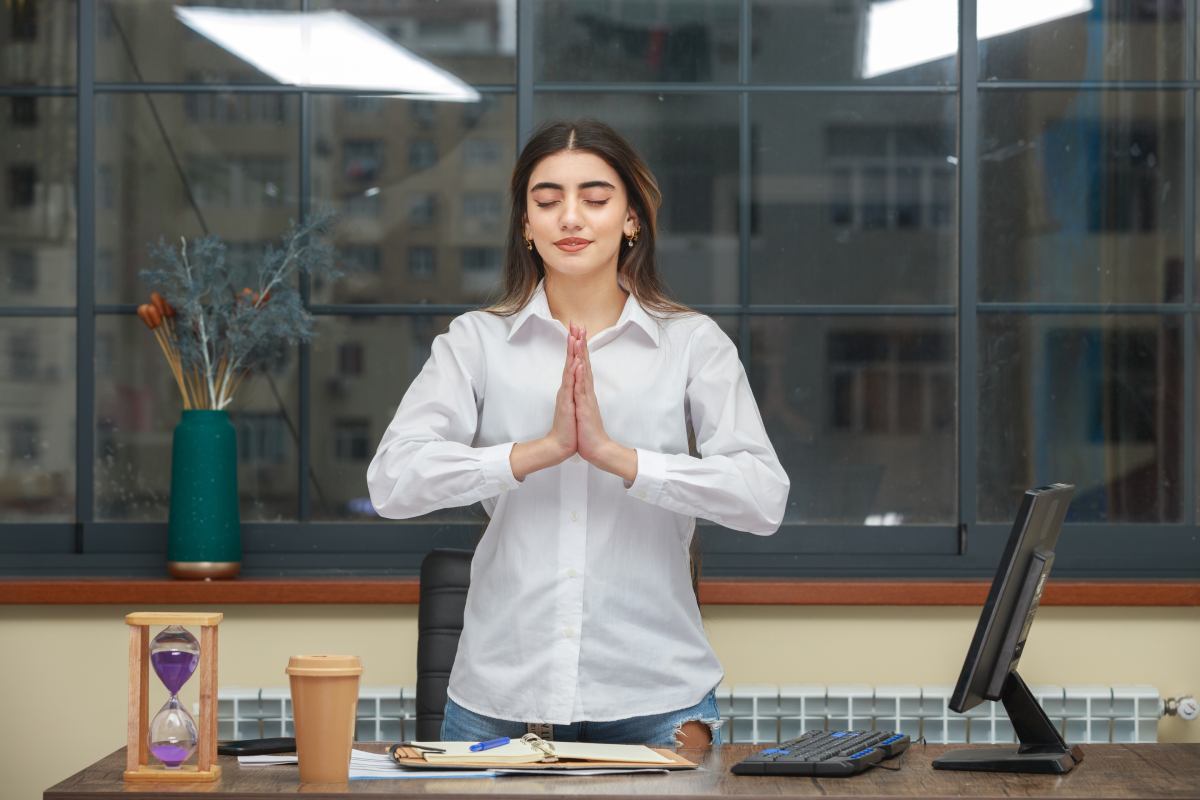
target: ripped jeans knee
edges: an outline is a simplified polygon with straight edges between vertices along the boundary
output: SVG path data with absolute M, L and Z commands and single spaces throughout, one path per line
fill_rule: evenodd
M 720 729 L 725 721 L 718 718 L 705 718 L 696 716 L 680 720 L 676 724 L 673 737 L 676 746 L 687 748 L 721 745 Z

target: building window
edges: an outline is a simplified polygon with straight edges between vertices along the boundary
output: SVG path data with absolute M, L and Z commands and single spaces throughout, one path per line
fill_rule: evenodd
M 222 208 L 272 208 L 282 206 L 290 193 L 289 169 L 286 159 L 270 157 L 245 157 L 239 158 L 195 157 L 188 161 L 187 173 L 191 181 L 191 190 L 197 204 L 203 207 Z
M 432 127 L 436 121 L 436 104 L 432 101 L 423 101 L 414 101 L 411 105 L 412 118 L 421 128 L 426 129 Z
M 364 217 L 378 217 L 381 213 L 382 202 L 378 187 L 372 187 L 366 191 L 354 192 L 346 195 L 343 200 L 343 209 L 348 215 Z
M 363 375 L 364 351 L 362 344 L 358 342 L 345 342 L 338 345 L 337 358 L 337 365 L 338 375 L 347 377 Z
M 97 199 L 101 208 L 107 210 L 113 209 L 115 205 L 115 191 L 112 165 L 107 165 L 98 166 L 96 183 Z
M 831 126 L 826 132 L 827 172 L 830 187 L 829 220 L 834 227 L 870 230 L 909 230 L 945 228 L 953 225 L 953 210 L 955 171 L 938 149 L 928 143 L 940 141 L 941 131 L 915 125 L 895 127 L 840 125 Z
M 28 208 L 33 206 L 35 201 L 37 180 L 37 168 L 33 165 L 23 164 L 9 167 L 9 208 Z
M 40 454 L 40 433 L 38 420 L 30 418 L 11 419 L 8 424 L 9 444 L 9 463 L 23 462 L 27 464 L 38 461 Z
M 502 263 L 500 248 L 476 247 L 467 247 L 462 249 L 462 288 L 470 294 L 484 294 L 493 290 L 499 282 Z
M 502 198 L 499 193 L 491 192 L 470 192 L 463 195 L 463 213 L 467 223 L 476 230 L 490 229 L 498 225 L 501 219 L 502 211 Z
M 37 39 L 39 3 L 32 0 L 26 0 L 22 2 L 6 3 L 9 8 L 11 24 L 10 36 L 13 41 L 33 41 Z
M 464 127 L 474 127 L 482 118 L 486 114 L 495 110 L 498 106 L 498 100 L 495 96 L 488 94 L 483 94 L 478 102 L 463 104 L 463 123 Z
M 367 420 L 362 418 L 351 418 L 335 420 L 335 456 L 338 460 L 347 461 L 364 461 L 370 456 L 369 445 L 369 424 Z
M 425 139 L 417 139 L 410 142 L 408 159 L 410 168 L 415 169 L 427 169 L 436 165 L 438 157 L 437 147 L 433 141 Z
M 433 247 L 425 246 L 409 246 L 407 255 L 408 271 L 411 278 L 423 280 L 431 279 L 436 271 L 436 252 Z
M 286 454 L 285 439 L 286 431 L 283 419 L 277 412 L 238 412 L 235 421 L 239 460 L 240 465 L 279 465 L 284 463 Z
M 343 144 L 343 174 L 346 179 L 352 181 L 374 181 L 381 175 L 384 145 L 381 140 L 349 140 Z
M 353 244 L 342 246 L 338 248 L 341 258 L 343 268 L 348 271 L 377 274 L 381 269 L 381 252 L 379 246 L 366 244 Z
M 10 336 L 8 341 L 9 359 L 9 375 L 13 380 L 22 381 L 31 381 L 36 379 L 38 370 L 38 354 L 36 338 L 32 332 L 16 332 Z
M 954 428 L 955 388 L 951 338 L 943 331 L 842 331 L 831 333 L 826 340 L 826 384 L 829 403 L 828 426 L 835 431 L 872 434 L 909 434 L 952 433 Z
M 9 251 L 8 260 L 8 285 L 11 292 L 15 294 L 30 294 L 36 291 L 38 281 L 36 259 L 36 252 L 29 250 L 17 249 Z
M 463 166 L 476 168 L 492 166 L 500 162 L 501 155 L 501 147 L 499 142 L 493 139 L 483 138 L 468 138 L 463 145 Z
M 283 124 L 289 120 L 289 99 L 284 95 L 260 93 L 235 94 L 202 92 L 188 94 L 182 99 L 185 116 L 189 122 L 201 124 L 251 124 L 264 123 Z M 192 76 L 192 82 L 206 82 L 204 76 Z
M 38 98 L 31 96 L 13 96 L 10 102 L 11 123 L 15 127 L 35 127 L 38 121 Z
M 367 96 L 347 96 L 343 98 L 343 106 L 346 111 L 351 113 L 366 114 L 379 114 L 383 109 L 383 98 Z
M 432 225 L 436 218 L 437 197 L 432 193 L 414 193 L 409 196 L 409 210 L 408 217 L 410 225 L 419 226 L 425 226 Z

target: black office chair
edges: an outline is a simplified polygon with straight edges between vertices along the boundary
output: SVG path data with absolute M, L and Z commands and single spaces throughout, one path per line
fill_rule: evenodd
M 456 654 L 463 623 L 466 595 L 470 580 L 471 550 L 435 548 L 426 555 L 421 564 L 418 629 L 416 705 L 417 722 L 415 739 L 419 741 L 435 741 L 440 739 L 440 730 L 447 698 L 447 685 Z

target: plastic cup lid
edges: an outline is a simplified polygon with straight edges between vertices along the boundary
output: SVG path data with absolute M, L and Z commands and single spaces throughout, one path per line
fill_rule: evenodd
M 335 677 L 360 675 L 363 671 L 361 660 L 358 656 L 348 655 L 295 655 L 290 658 L 286 673 L 293 676 Z

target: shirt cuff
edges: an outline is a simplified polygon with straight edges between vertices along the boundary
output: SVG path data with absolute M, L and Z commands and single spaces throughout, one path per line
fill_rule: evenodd
M 481 465 L 486 481 L 491 485 L 496 485 L 505 490 L 511 490 L 521 485 L 512 472 L 511 459 L 511 452 L 516 442 L 510 442 L 502 444 L 481 448 Z
M 667 477 L 667 469 L 666 458 L 660 453 L 637 448 L 637 474 L 634 481 L 627 489 L 627 494 L 652 504 L 657 504 Z

